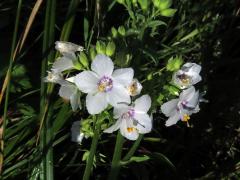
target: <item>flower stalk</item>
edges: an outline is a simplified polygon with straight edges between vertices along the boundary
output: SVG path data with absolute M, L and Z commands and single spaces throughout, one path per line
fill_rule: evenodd
M 144 135 L 142 134 L 140 134 L 138 138 L 134 143 L 130 150 L 129 151 L 122 160 L 123 161 L 128 161 L 134 154 L 136 150 L 139 146 L 140 143 Z
M 108 180 L 113 180 L 117 179 L 121 166 L 120 163 L 122 153 L 122 149 L 124 141 L 124 137 L 121 134 L 119 130 L 118 133 L 115 146 L 113 157 L 112 161 L 111 168 L 108 178 Z
M 84 173 L 83 178 L 83 180 L 89 180 L 91 174 L 94 158 L 98 143 L 98 141 L 100 136 L 100 132 L 101 122 L 100 120 L 95 117 L 97 116 L 93 116 L 95 124 L 95 129 L 94 134 L 91 145 L 90 152 L 88 157 L 87 162 Z

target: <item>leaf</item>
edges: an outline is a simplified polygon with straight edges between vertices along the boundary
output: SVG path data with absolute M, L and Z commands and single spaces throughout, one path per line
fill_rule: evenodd
M 157 160 L 165 164 L 170 167 L 173 171 L 176 171 L 176 168 L 172 162 L 164 155 L 161 153 L 155 152 L 151 154 L 151 159 Z
M 158 20 L 152 20 L 154 21 L 150 21 L 147 25 L 148 26 L 154 28 L 158 26 L 162 25 L 166 26 L 167 24 L 165 22 Z
M 126 165 L 130 163 L 135 162 L 139 163 L 142 162 L 147 161 L 151 158 L 149 156 L 145 155 L 143 156 L 133 156 L 129 159 L 131 160 L 125 161 L 121 161 L 122 166 L 123 165 Z

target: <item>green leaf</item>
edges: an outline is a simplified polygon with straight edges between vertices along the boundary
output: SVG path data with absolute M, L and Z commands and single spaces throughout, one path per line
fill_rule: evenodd
M 158 20 L 155 20 L 151 21 L 146 25 L 152 28 L 154 28 L 158 26 L 162 25 L 166 26 L 167 24 L 165 22 Z
M 149 156 L 145 155 L 143 156 L 133 156 L 127 161 L 121 161 L 122 166 L 123 165 L 126 165 L 130 163 L 135 162 L 139 163 L 142 162 L 147 161 L 151 158 Z
M 151 159 L 154 159 L 159 161 L 165 164 L 169 167 L 174 171 L 176 171 L 176 168 L 172 162 L 164 155 L 160 153 L 156 152 L 155 152 L 151 154 Z

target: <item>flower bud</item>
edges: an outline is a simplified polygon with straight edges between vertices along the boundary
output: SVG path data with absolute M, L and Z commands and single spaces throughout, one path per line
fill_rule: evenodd
M 124 27 L 123 26 L 119 26 L 118 31 L 119 34 L 123 36 L 125 36 L 126 32 Z
M 169 8 L 172 4 L 172 0 L 153 0 L 153 2 L 154 6 L 160 10 L 163 10 Z
M 138 1 L 140 5 L 142 10 L 144 11 L 148 9 L 148 0 L 138 0 Z
M 117 37 L 118 33 L 118 32 L 115 27 L 112 27 L 111 29 L 112 37 L 115 38 Z
M 110 42 L 107 44 L 106 51 L 106 55 L 108 56 L 112 56 L 115 52 L 116 47 L 114 42 Z
M 175 15 L 173 14 L 175 14 L 177 10 L 176 9 L 172 9 L 171 8 L 163 10 L 160 12 L 161 15 L 167 17 L 171 17 Z
M 106 48 L 105 43 L 101 42 L 102 41 L 97 41 L 96 46 L 96 50 L 98 54 L 105 54 L 106 52 Z
M 81 52 L 79 56 L 80 61 L 82 65 L 83 65 L 86 69 L 89 65 L 88 59 L 85 53 L 83 52 Z
M 180 55 L 179 57 L 175 57 L 175 58 L 172 57 L 169 59 L 166 67 L 168 71 L 175 71 L 179 69 L 183 62 L 182 58 Z
M 92 61 L 95 57 L 96 55 L 96 53 L 95 48 L 91 47 L 90 46 L 89 53 L 90 51 L 90 57 Z

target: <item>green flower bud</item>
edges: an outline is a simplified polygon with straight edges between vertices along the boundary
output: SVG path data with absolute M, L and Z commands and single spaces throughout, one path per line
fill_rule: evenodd
M 175 14 L 177 10 L 176 9 L 172 9 L 171 8 L 163 10 L 160 12 L 161 15 L 167 17 L 171 17 L 175 15 L 173 14 Z
M 172 4 L 172 0 L 153 0 L 153 2 L 154 6 L 160 10 L 168 9 Z
M 106 55 L 108 56 L 112 56 L 115 52 L 116 47 L 114 42 L 110 42 L 107 44 L 106 51 Z
M 81 52 L 79 56 L 81 64 L 82 64 L 86 69 L 89 65 L 88 59 L 85 53 L 83 52 Z
M 98 54 L 105 54 L 106 52 L 106 47 L 104 42 L 98 41 L 97 40 L 96 46 L 96 50 Z
M 183 62 L 182 58 L 180 55 L 178 58 L 178 56 L 174 58 L 172 56 L 168 61 L 168 62 L 166 66 L 166 69 L 169 71 L 175 71 L 179 69 Z
M 119 34 L 123 36 L 125 36 L 126 32 L 124 27 L 123 26 L 119 26 L 118 31 Z
M 91 47 L 90 46 L 89 53 L 90 51 L 90 57 L 92 61 L 95 57 L 96 55 L 96 53 L 95 48 Z
M 117 37 L 118 33 L 115 27 L 112 27 L 111 29 L 112 37 L 115 38 Z
M 149 0 L 138 0 L 138 1 L 140 5 L 142 10 L 144 10 L 144 11 L 148 9 L 148 4 Z
M 78 58 L 73 60 L 73 64 L 75 69 L 79 70 L 83 69 L 83 66 L 80 62 L 79 56 Z
M 147 76 L 147 80 L 152 80 L 153 76 L 153 73 L 149 73 Z

